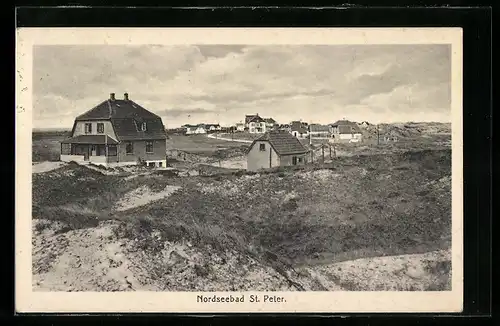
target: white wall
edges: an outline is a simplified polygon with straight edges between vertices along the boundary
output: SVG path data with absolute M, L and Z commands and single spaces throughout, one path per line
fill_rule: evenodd
M 113 138 L 113 139 L 117 139 L 114 130 L 110 121 L 103 120 L 101 121 L 77 121 L 76 124 L 74 132 L 73 137 L 80 135 L 86 135 L 85 128 L 85 124 L 87 123 L 91 123 L 92 125 L 92 129 L 91 133 L 87 134 L 88 135 L 107 135 Z M 103 123 L 104 125 L 104 133 L 101 134 L 97 133 L 97 123 Z
M 82 155 L 60 155 L 60 160 L 63 162 L 68 162 L 72 161 L 79 162 L 84 162 L 84 156 Z

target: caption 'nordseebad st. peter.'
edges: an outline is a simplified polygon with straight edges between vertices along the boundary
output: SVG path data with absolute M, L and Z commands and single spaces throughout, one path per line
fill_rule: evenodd
M 286 299 L 282 296 L 272 295 L 250 295 L 246 296 L 244 294 L 240 295 L 228 295 L 224 296 L 212 295 L 197 295 L 196 299 L 198 303 L 246 303 L 244 302 L 257 303 L 261 302 L 268 303 L 285 303 Z

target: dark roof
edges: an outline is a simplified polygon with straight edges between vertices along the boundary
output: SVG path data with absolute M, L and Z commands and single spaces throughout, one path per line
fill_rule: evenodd
M 273 123 L 273 124 L 277 122 L 272 118 L 264 118 L 264 121 L 267 123 Z
M 342 134 L 359 133 L 361 133 L 361 130 L 357 124 L 357 123 L 349 121 L 350 120 L 338 120 L 338 121 L 330 125 L 333 127 L 338 127 L 338 132 Z
M 254 122 L 262 122 L 266 121 L 257 114 L 254 115 L 246 115 L 245 118 L 245 124 L 247 124 L 253 121 Z
M 66 139 L 60 142 L 67 144 L 67 143 L 80 144 L 117 144 L 118 142 L 112 138 L 106 135 L 80 135 L 78 136 Z
M 166 139 L 166 132 L 161 117 L 149 111 L 133 101 L 129 100 L 113 99 L 108 99 L 100 104 L 79 116 L 75 118 L 75 123 L 78 121 L 101 120 L 110 120 L 118 140 L 131 140 L 154 139 Z M 146 131 L 141 131 L 141 123 L 146 122 Z
M 166 132 L 160 117 L 159 118 L 148 120 L 143 120 L 143 122 L 146 122 L 146 131 L 141 131 L 140 127 L 140 122 L 138 122 L 133 119 L 127 118 L 122 119 L 111 119 L 113 126 L 115 132 L 119 140 L 132 140 L 155 139 L 166 139 Z
M 312 124 L 309 125 L 309 130 L 312 132 L 329 132 L 330 128 L 328 125 Z
M 129 100 L 124 100 L 118 99 L 112 100 L 108 99 L 95 107 L 84 113 L 76 118 L 77 121 L 86 120 L 97 120 L 115 118 L 122 119 L 120 118 L 150 119 L 161 118 L 157 115 L 149 111 L 133 101 Z
M 278 155 L 301 154 L 307 152 L 307 149 L 301 144 L 299 140 L 288 132 L 278 131 L 269 131 L 260 137 L 254 140 L 253 144 L 249 147 L 249 151 L 257 141 L 268 141 Z
M 297 131 L 301 134 L 307 133 L 308 132 L 307 128 L 306 128 L 304 123 L 299 121 L 293 121 L 291 124 L 291 131 Z

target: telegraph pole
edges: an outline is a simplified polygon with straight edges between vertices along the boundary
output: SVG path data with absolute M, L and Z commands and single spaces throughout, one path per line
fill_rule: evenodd
M 379 128 L 379 124 L 377 124 L 377 145 L 381 144 L 380 143 L 380 139 Z

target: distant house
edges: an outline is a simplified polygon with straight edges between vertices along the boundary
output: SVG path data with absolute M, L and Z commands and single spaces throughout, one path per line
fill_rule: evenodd
M 245 131 L 245 124 L 243 123 L 237 123 L 236 126 L 236 131 L 241 132 Z
M 277 128 L 275 129 L 279 130 L 286 131 L 291 133 L 291 125 L 289 124 L 279 124 Z
M 204 124 L 206 132 L 212 132 L 221 131 L 222 128 L 221 128 L 220 124 Z
M 362 141 L 363 136 L 362 132 L 357 123 L 346 120 L 338 120 L 338 121 L 330 125 L 331 131 L 335 142 L 358 142 Z
M 308 150 L 303 146 L 299 140 L 288 132 L 284 131 L 268 131 L 265 134 L 253 141 L 248 150 L 247 155 L 247 170 L 252 171 L 281 166 L 301 165 L 307 163 L 307 156 Z
M 293 121 L 291 122 L 290 133 L 297 138 L 306 138 L 308 135 L 308 128 L 307 124 L 300 121 Z
M 204 124 L 198 124 L 196 125 L 184 125 L 185 130 L 186 128 L 186 133 L 187 135 L 196 134 L 206 134 L 207 132 L 206 128 Z
M 264 118 L 265 123 L 266 127 L 267 130 L 271 130 L 274 129 L 277 124 L 277 122 L 272 118 Z
M 266 124 L 264 119 L 262 118 L 257 114 L 255 115 L 246 115 L 245 118 L 245 125 L 246 131 L 247 129 L 249 133 L 265 133 L 266 131 Z
M 314 138 L 330 138 L 331 136 L 330 126 L 326 125 L 314 124 L 310 124 L 308 127 L 309 131 L 309 135 Z
M 368 121 L 364 121 L 358 124 L 358 125 L 362 127 L 366 127 L 370 125 L 371 125 Z
M 126 92 L 123 99 L 116 99 L 115 94 L 111 93 L 109 98 L 81 115 L 75 118 L 70 138 L 61 141 L 61 161 L 87 162 L 100 165 L 135 164 L 139 162 L 144 162 L 149 166 L 166 166 L 166 143 L 167 135 L 161 117 L 149 111 L 130 99 Z

